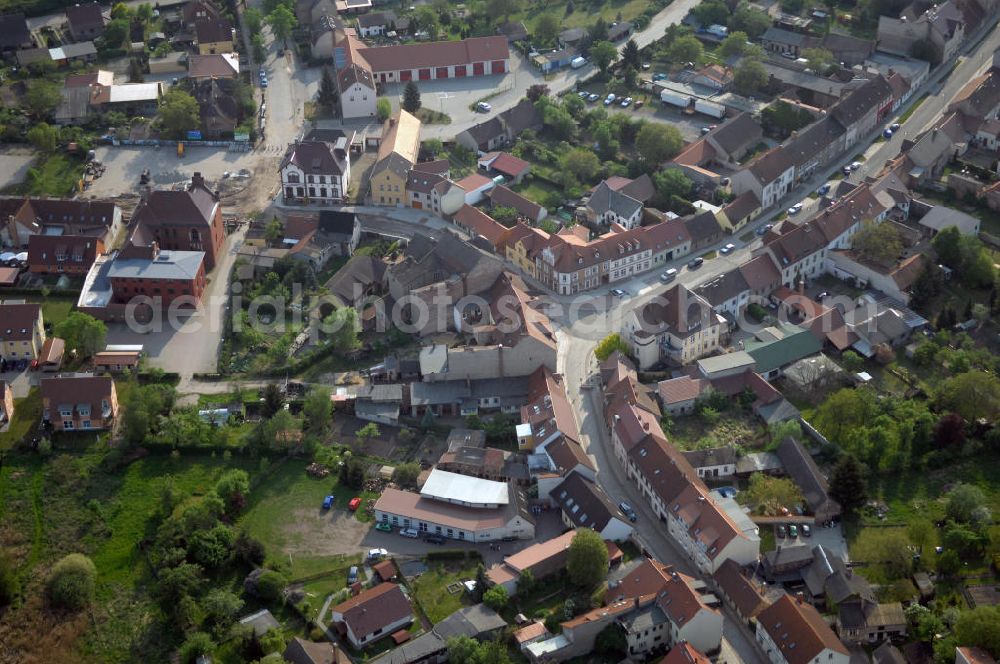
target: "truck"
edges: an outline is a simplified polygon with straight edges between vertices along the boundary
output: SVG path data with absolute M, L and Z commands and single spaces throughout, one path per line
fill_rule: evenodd
M 699 99 L 695 101 L 695 111 L 719 119 L 723 118 L 726 113 L 726 109 L 723 105 Z
M 689 106 L 691 101 L 690 97 L 684 95 L 680 93 L 665 89 L 660 93 L 661 102 L 684 109 Z
M 587 62 L 585 58 L 581 56 L 577 56 L 571 60 L 570 65 L 572 69 L 578 69 L 584 66 Z

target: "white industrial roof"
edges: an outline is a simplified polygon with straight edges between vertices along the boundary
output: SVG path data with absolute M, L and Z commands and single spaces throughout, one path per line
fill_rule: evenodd
M 435 468 L 431 471 L 420 492 L 423 497 L 466 505 L 481 505 L 485 506 L 506 505 L 509 501 L 508 487 L 506 483 L 482 479 L 440 470 Z
M 110 86 L 110 103 L 125 103 L 130 102 L 155 100 L 159 98 L 160 87 L 159 83 L 154 82 L 152 83 L 135 83 Z

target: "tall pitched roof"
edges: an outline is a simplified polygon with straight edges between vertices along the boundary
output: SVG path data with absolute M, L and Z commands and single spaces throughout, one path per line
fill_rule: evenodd
M 764 628 L 788 664 L 809 664 L 827 648 L 848 657 L 849 653 L 844 644 L 840 641 L 815 608 L 786 594 L 758 614 L 758 624 Z
M 155 227 L 168 226 L 211 225 L 217 208 L 220 204 L 214 193 L 202 184 L 195 181 L 185 190 L 156 190 L 151 192 L 144 201 L 140 202 L 132 216 L 133 224 L 146 224 Z M 198 181 L 201 175 L 196 174 Z
M 584 477 L 579 473 L 573 472 L 560 484 L 550 492 L 550 496 L 558 504 L 569 519 L 578 527 L 591 528 L 600 533 L 612 519 L 626 520 L 619 509 L 600 486 Z
M 382 583 L 355 596 L 333 607 L 331 612 L 343 615 L 343 621 L 358 638 L 370 635 L 387 625 L 412 615 L 412 609 L 406 597 L 398 585 L 393 583 Z
M 382 139 L 378 154 L 378 162 L 393 154 L 397 154 L 411 165 L 416 164 L 419 151 L 419 134 L 421 125 L 420 120 L 408 112 L 401 109 L 393 116 L 387 119 L 383 127 Z
M 786 471 L 798 485 L 810 507 L 815 511 L 823 505 L 831 503 L 836 504 L 828 495 L 828 486 L 827 481 L 808 452 L 795 438 L 788 437 L 778 447 L 776 451 L 784 466 Z

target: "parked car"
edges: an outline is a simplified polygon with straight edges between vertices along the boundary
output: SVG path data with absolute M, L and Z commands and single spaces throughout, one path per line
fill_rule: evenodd
M 351 511 L 356 511 L 360 507 L 361 503 L 361 497 L 354 497 L 349 502 L 348 506 Z
M 387 522 L 380 522 L 375 525 L 376 530 L 384 532 L 392 532 L 392 526 Z
M 645 102 L 643 100 L 639 100 L 634 103 L 633 107 L 634 109 L 638 109 L 643 107 Z
M 787 212 L 789 216 L 793 216 L 797 214 L 801 211 L 803 207 L 803 203 L 798 203 L 788 208 Z
M 893 131 L 891 128 L 887 128 L 883 131 L 882 136 L 886 139 L 891 139 L 893 135 Z
M 604 104 L 605 106 L 609 106 L 616 101 L 617 98 L 615 94 L 611 93 L 609 93 L 606 98 L 605 97 Z
M 478 112 L 489 113 L 492 109 L 491 104 L 484 102 L 478 102 L 476 108 Z
M 324 499 L 321 507 L 325 510 L 329 510 L 332 506 L 334 501 L 334 496 L 328 494 Z
M 708 134 L 711 130 L 706 126 L 701 128 L 700 132 L 703 136 L 704 135 Z
M 720 249 L 720 253 L 724 254 L 728 254 L 735 250 L 736 248 L 735 244 L 729 243 Z
M 798 529 L 795 524 L 791 524 L 788 528 L 788 533 L 790 538 L 798 538 Z
M 689 270 L 692 269 L 696 269 L 702 266 L 705 260 L 701 257 L 697 257 L 688 262 L 687 266 Z
M 404 537 L 415 539 L 419 538 L 419 534 L 417 530 L 412 528 L 409 528 L 400 530 L 399 534 Z
M 787 533 L 786 528 L 783 524 L 776 525 L 776 536 L 779 538 L 785 538 Z
M 592 103 L 597 101 L 599 99 L 599 95 L 596 94 L 596 93 L 592 93 L 587 97 L 587 101 Z
M 824 184 L 817 189 L 817 194 L 821 196 L 826 195 L 831 189 L 830 184 Z
M 627 291 L 619 288 L 615 288 L 610 291 L 611 294 L 616 297 L 624 297 L 628 295 Z
M 445 540 L 443 536 L 435 534 L 431 534 L 433 535 L 428 535 L 425 539 L 426 542 L 439 545 L 444 544 Z
M 620 105 L 623 109 L 627 107 L 633 102 L 633 98 L 629 97 L 626 97 L 625 99 L 621 101 Z
M 580 91 L 579 90 L 578 95 L 580 98 L 585 99 L 589 97 L 590 93 L 586 91 Z
M 652 79 L 654 81 L 658 81 L 663 80 L 667 78 L 667 74 L 660 72 L 658 72 L 653 74 Z
M 851 165 L 847 165 L 842 168 L 842 172 L 845 176 L 849 176 L 851 174 L 852 170 L 850 166 Z
M 383 548 L 371 548 L 368 553 L 368 560 L 372 561 L 375 560 L 379 560 L 387 556 L 388 554 L 387 550 Z
M 665 283 L 669 283 L 675 279 L 678 273 L 677 268 L 671 268 L 664 272 L 660 276 L 660 280 Z
M 894 132 L 899 130 L 900 128 L 900 124 L 898 123 L 892 123 L 889 128 Z
M 637 515 L 629 503 L 623 501 L 619 503 L 619 508 L 623 514 L 625 514 L 629 521 L 633 523 L 637 521 Z
M 773 224 L 767 224 L 759 228 L 754 232 L 758 236 L 762 236 L 766 234 L 772 227 L 773 229 Z
M 857 161 L 850 163 L 850 168 L 853 172 L 857 170 L 862 166 L 862 162 Z
M 805 537 L 811 537 L 811 533 L 812 533 L 811 527 L 807 524 L 803 524 L 801 527 L 802 535 Z
M 358 566 L 351 566 L 348 573 L 347 581 L 349 585 L 356 583 L 358 580 Z

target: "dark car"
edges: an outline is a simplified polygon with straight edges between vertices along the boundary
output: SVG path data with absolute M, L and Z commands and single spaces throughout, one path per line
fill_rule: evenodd
M 701 257 L 696 257 L 690 261 L 687 265 L 688 269 L 696 269 L 702 266 L 705 260 Z
M 785 538 L 787 533 L 785 525 L 780 524 L 776 526 L 776 534 L 778 538 Z
M 431 534 L 433 535 L 428 535 L 425 539 L 426 542 L 439 545 L 444 543 L 445 539 L 442 535 Z

